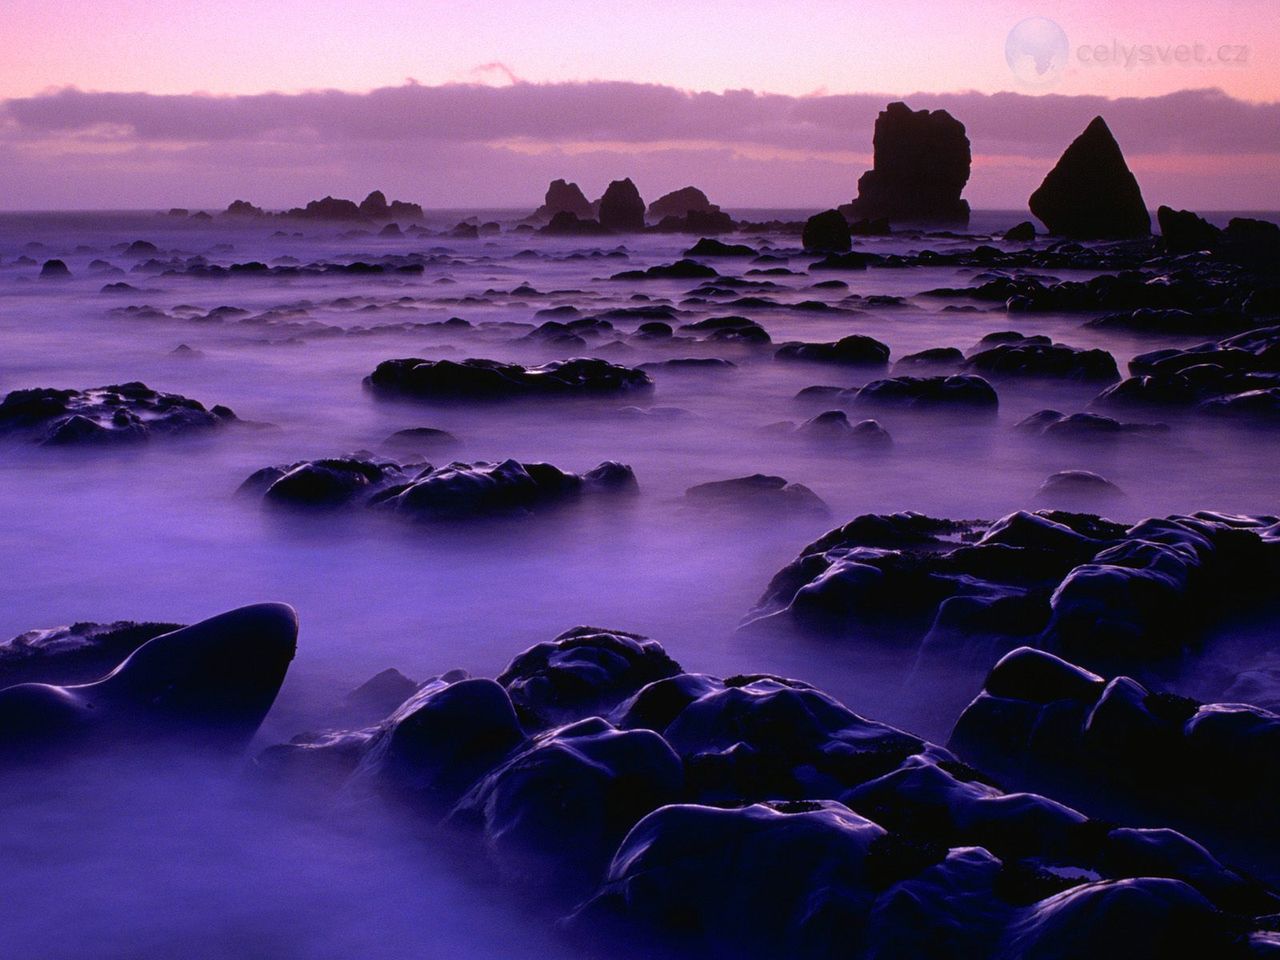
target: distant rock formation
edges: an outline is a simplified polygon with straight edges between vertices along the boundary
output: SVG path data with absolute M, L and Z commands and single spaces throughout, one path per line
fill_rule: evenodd
M 805 250 L 817 252 L 839 252 L 851 250 L 851 235 L 849 225 L 842 213 L 833 209 L 814 215 L 806 221 L 801 239 Z
M 235 200 L 226 208 L 225 215 L 233 217 L 261 217 L 267 215 L 264 209 L 244 200 Z
M 669 215 L 662 218 L 653 229 L 665 233 L 687 233 L 704 235 L 731 232 L 737 228 L 731 216 L 718 208 L 711 212 L 692 210 L 682 216 Z
M 587 236 L 606 234 L 610 232 L 607 228 L 602 227 L 598 221 L 590 218 L 584 219 L 569 211 L 560 211 L 553 216 L 550 221 L 538 232 L 550 235 Z
M 703 191 L 693 186 L 688 186 L 664 195 L 648 206 L 648 219 L 655 221 L 659 221 L 666 217 L 682 218 L 692 212 L 703 213 L 716 213 L 721 209 L 716 205 L 711 203 Z
M 628 178 L 611 182 L 599 202 L 599 223 L 607 229 L 618 231 L 642 231 L 645 225 L 645 204 L 633 182 Z
M 423 210 L 419 204 L 396 200 L 389 203 L 381 190 L 374 190 L 358 206 L 359 211 L 364 218 L 376 221 L 407 220 L 419 220 L 423 218 Z
M 858 183 L 858 198 L 839 209 L 848 218 L 967 225 L 969 218 L 969 204 L 960 197 L 970 175 L 971 151 L 964 125 L 944 110 L 911 110 L 904 102 L 893 102 L 879 114 L 875 125 L 873 169 L 863 174 Z
M 1029 201 L 1031 212 L 1042 221 L 1051 233 L 1076 239 L 1116 239 L 1149 236 L 1150 217 L 1136 179 L 1128 167 L 1118 144 L 1102 117 L 1098 115 L 1070 145 Z
M 304 208 L 294 208 L 278 215 L 289 218 L 349 222 L 382 222 L 396 220 L 422 220 L 424 215 L 422 207 L 418 204 L 399 200 L 388 202 L 383 191 L 374 190 L 359 205 L 348 199 L 341 199 L 330 196 L 311 201 Z M 246 200 L 236 200 L 229 205 L 223 215 L 238 218 L 260 218 L 274 215 Z
M 531 222 L 549 223 L 558 213 L 568 213 L 581 220 L 593 219 L 594 213 L 592 206 L 576 183 L 568 182 L 562 179 L 556 179 L 551 182 L 546 192 L 543 205 L 536 210 L 527 220 Z

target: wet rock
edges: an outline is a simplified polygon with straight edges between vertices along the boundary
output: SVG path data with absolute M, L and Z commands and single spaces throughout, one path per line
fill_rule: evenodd
M 892 446 L 892 437 L 875 419 L 864 419 L 852 425 L 844 411 L 830 410 L 819 414 L 794 428 L 796 435 L 825 444 L 844 444 L 867 449 L 886 449 Z
M 11 391 L 0 403 L 0 434 L 16 435 L 46 445 L 108 445 L 140 443 L 159 438 L 204 432 L 236 422 L 237 418 L 227 407 L 217 406 L 207 409 L 200 402 L 175 394 L 160 393 L 137 381 L 83 390 L 39 388 Z
M 1015 429 L 1023 433 L 1057 441 L 1096 442 L 1116 441 L 1124 437 L 1149 436 L 1166 433 L 1170 430 L 1168 424 L 1122 422 L 1112 418 L 1092 413 L 1063 414 L 1059 411 L 1045 409 L 1030 415 L 1016 425 Z
M 847 219 L 837 210 L 829 210 L 810 217 L 805 224 L 802 236 L 803 246 L 807 252 L 833 252 L 837 253 L 850 250 L 852 245 L 851 236 Z
M 706 339 L 713 342 L 733 342 L 751 345 L 763 345 L 771 342 L 769 335 L 765 329 L 753 320 L 739 316 L 710 317 L 709 318 L 680 326 L 681 330 L 705 335 Z
M 965 359 L 963 352 L 953 347 L 941 347 L 928 349 L 901 357 L 894 365 L 895 370 L 950 368 L 954 369 L 959 367 Z
M 458 445 L 460 441 L 454 434 L 442 429 L 426 427 L 416 427 L 399 430 L 388 436 L 383 442 L 386 447 L 403 450 L 424 451 L 450 448 Z
M 578 358 L 530 367 L 484 359 L 469 359 L 461 361 L 407 358 L 383 361 L 364 382 L 368 388 L 381 395 L 438 401 L 449 400 L 501 400 L 528 397 L 563 397 L 620 394 L 647 390 L 653 386 L 647 373 L 598 359 Z
M 728 244 L 713 238 L 702 238 L 681 255 L 686 258 L 713 257 L 756 257 L 757 251 L 753 248 L 744 244 Z
M 1127 165 L 1119 147 L 1103 118 L 1099 116 L 1070 145 L 1029 201 L 1032 213 L 1044 223 L 1050 233 L 1078 239 L 1111 239 L 1149 236 L 1150 217 L 1137 182 Z
M 1034 224 L 1029 221 L 1023 221 L 1003 233 L 1002 238 L 1006 241 L 1010 242 L 1025 243 L 1033 242 L 1036 237 L 1036 232 Z
M 998 343 L 973 353 L 964 361 L 963 368 L 992 378 L 1036 377 L 1084 382 L 1111 383 L 1121 379 L 1114 358 L 1106 350 L 1077 348 L 1065 344 L 1048 342 L 1048 338 L 1032 337 Z
M 1112 482 L 1093 472 L 1085 470 L 1064 470 L 1051 475 L 1039 486 L 1036 500 L 1060 509 L 1077 509 L 1113 505 L 1124 498 L 1123 492 Z
M 293 609 L 283 604 L 261 604 L 233 610 L 191 626 L 158 635 L 137 647 L 110 674 L 96 682 L 64 686 L 41 683 L 22 683 L 0 689 L 0 758 L 7 762 L 27 762 L 70 751 L 135 748 L 140 744 L 171 739 L 188 744 L 240 750 L 256 730 L 274 701 L 296 648 L 297 620 Z
M 240 487 L 242 493 L 263 497 L 267 504 L 291 508 L 330 509 L 342 507 L 367 507 L 391 512 L 410 519 L 443 521 L 526 514 L 574 501 L 591 494 L 635 492 L 636 482 L 631 468 L 610 460 L 581 475 L 565 472 L 547 463 L 522 463 L 511 459 L 501 462 L 453 463 L 437 468 L 427 464 L 402 465 L 391 461 L 354 456 L 316 460 L 264 468 L 251 475 Z
M 911 637 L 926 650 L 983 658 L 1026 644 L 1060 654 L 1093 670 L 1154 670 L 1201 642 L 1205 630 L 1227 611 L 1260 602 L 1280 562 L 1274 518 L 1230 517 L 1207 513 L 1148 520 L 1131 527 L 1086 514 L 1042 511 L 1014 513 L 995 523 L 939 520 L 911 513 L 861 516 L 810 544 L 774 578 L 746 622 L 772 621 L 830 637 Z
M 983 377 L 971 375 L 922 377 L 902 376 L 873 381 L 851 393 L 852 401 L 859 404 L 908 408 L 923 410 L 955 410 L 969 412 L 983 412 L 994 416 L 998 406 L 998 396 L 990 384 Z
M 831 343 L 808 343 L 792 342 L 783 344 L 775 354 L 776 359 L 831 363 L 848 366 L 881 368 L 886 367 L 891 349 L 885 344 L 868 336 L 851 335 Z
M 722 511 L 777 514 L 782 516 L 793 515 L 828 515 L 830 511 L 824 501 L 805 485 L 789 482 L 783 477 L 758 474 L 749 476 L 694 485 L 685 491 L 685 498 L 690 504 Z
M 644 229 L 645 204 L 634 184 L 629 178 L 611 182 L 599 202 L 598 218 L 601 225 L 606 229 L 618 232 L 638 232 Z
M 87 622 L 45 629 L 31 630 L 0 644 L 0 689 L 20 683 L 43 683 L 61 685 L 84 683 L 102 677 L 117 666 L 138 647 L 155 637 L 182 628 L 182 624 L 119 621 L 105 624 Z
M 970 206 L 960 197 L 970 175 L 971 159 L 970 144 L 963 124 L 944 110 L 912 110 L 903 102 L 894 102 L 878 115 L 875 125 L 873 169 L 862 175 L 858 183 L 858 197 L 842 211 L 851 218 L 885 218 L 892 222 L 916 222 L 967 225 Z

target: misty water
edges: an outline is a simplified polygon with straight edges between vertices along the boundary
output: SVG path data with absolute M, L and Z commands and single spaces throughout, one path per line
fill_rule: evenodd
M 884 374 L 820 364 L 774 362 L 771 352 L 723 344 L 629 346 L 603 355 L 627 366 L 685 356 L 722 356 L 738 365 L 729 371 L 655 371 L 656 390 L 641 399 L 442 405 L 376 400 L 360 383 L 382 359 L 476 356 L 539 363 L 570 354 L 517 340 L 530 330 L 479 324 L 538 324 L 537 310 L 572 304 L 584 313 L 684 299 L 698 281 L 610 282 L 611 273 L 674 261 L 695 237 L 642 235 L 597 242 L 506 233 L 479 239 L 343 236 L 340 228 L 218 223 L 202 227 L 156 215 L 62 215 L 0 217 L 0 392 L 38 386 L 82 388 L 133 380 L 233 410 L 246 424 L 205 436 L 109 450 L 52 449 L 6 440 L 0 450 L 0 636 L 79 621 L 146 620 L 191 622 L 242 604 L 275 599 L 293 604 L 301 621 L 299 652 L 258 746 L 331 724 L 344 693 L 388 666 L 418 680 L 454 668 L 493 676 L 521 649 L 583 623 L 652 635 L 687 669 L 717 673 L 771 672 L 811 681 L 863 714 L 943 742 L 958 712 L 979 687 L 986 664 L 917 665 L 911 640 L 856 645 L 737 632 L 771 576 L 821 533 L 861 513 L 912 510 L 947 518 L 991 518 L 1040 505 L 1037 487 L 1058 469 L 1091 469 L 1117 484 L 1127 496 L 1107 513 L 1119 521 L 1206 509 L 1238 513 L 1275 512 L 1275 438 L 1204 422 L 1178 422 L 1170 433 L 1117 445 L 1050 447 L 1011 428 L 1034 410 L 1084 411 L 1098 385 L 1002 382 L 996 420 L 877 411 L 895 441 L 890 451 L 815 448 L 765 428 L 780 421 L 800 422 L 833 404 L 797 402 L 796 392 L 815 383 L 852 387 Z M 411 825 L 319 812 L 261 795 L 236 769 L 210 768 L 191 759 L 154 755 L 121 766 L 89 763 L 5 783 L 0 896 L 11 956 L 550 957 L 563 950 L 537 912 L 458 863 L 441 836 L 423 836 Z M 394 456 L 382 443 L 393 431 L 422 426 L 448 429 L 462 443 L 431 462 L 518 459 L 583 471 L 609 459 L 634 467 L 639 497 L 593 501 L 531 519 L 423 527 L 375 514 L 279 515 L 235 490 L 253 471 L 268 465 L 366 450 Z M 1084 328 L 1090 316 L 943 310 L 958 301 L 918 297 L 925 289 L 974 284 L 975 270 L 923 268 L 768 277 L 787 288 L 763 292 L 784 306 L 754 311 L 693 304 L 683 321 L 740 312 L 763 324 L 775 343 L 868 334 L 890 345 L 893 359 L 931 347 L 971 348 L 985 333 L 1009 329 L 1112 352 L 1122 370 L 1134 354 L 1204 339 L 1131 337 Z M 440 254 L 421 275 L 207 279 L 129 272 L 137 261 L 112 246 L 137 240 L 214 262 L 347 261 L 416 251 Z M 807 485 L 831 506 L 830 517 L 785 518 L 696 510 L 681 501 L 689 485 L 759 472 Z M 848 294 L 907 296 L 905 305 L 819 312 L 786 308 L 806 299 L 837 303 Z M 867 250 L 899 251 L 973 246 L 973 239 L 889 237 L 860 241 Z M 745 237 L 804 270 L 794 237 Z M 464 334 L 393 329 L 457 316 L 478 327 Z M 39 262 L 57 256 L 69 265 L 71 280 L 38 280 Z M 242 307 L 255 322 L 198 320 L 218 306 Z M 1213 663 L 1177 680 L 1180 693 L 1202 693 Z M 98 257 L 126 270 L 123 276 L 91 271 Z M 137 291 L 102 294 L 103 284 L 124 281 Z M 626 258 L 569 256 L 623 248 Z M 145 305 L 165 315 L 125 315 L 123 308 Z M 846 280 L 849 289 L 812 288 L 827 279 Z M 721 269 L 742 276 L 746 261 L 730 261 Z

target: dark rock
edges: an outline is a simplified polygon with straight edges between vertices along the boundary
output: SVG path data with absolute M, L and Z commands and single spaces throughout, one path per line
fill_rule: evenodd
M 1029 221 L 1023 221 L 1006 231 L 1001 237 L 1007 242 L 1027 243 L 1034 241 L 1036 237 L 1036 231 L 1033 223 Z
M 830 511 L 824 501 L 805 485 L 788 482 L 784 477 L 756 474 L 749 476 L 694 485 L 685 491 L 685 499 L 693 504 L 723 511 L 758 513 L 762 512 L 781 515 L 828 515 Z
M 753 345 L 762 345 L 770 343 L 771 339 L 765 329 L 753 320 L 739 316 L 710 317 L 709 318 L 680 326 L 680 330 L 705 334 L 707 340 L 714 342 L 732 342 Z
M 887 364 L 891 349 L 887 345 L 870 337 L 859 335 L 849 335 L 834 343 L 787 343 L 781 346 L 775 355 L 776 359 L 831 363 L 850 366 L 884 368 Z
M 951 409 L 973 412 L 981 411 L 994 416 L 998 406 L 998 396 L 990 384 L 980 376 L 965 375 L 924 377 L 901 376 L 873 381 L 852 393 L 851 398 L 855 403 L 882 406 L 896 406 L 924 410 L 946 410 Z
M 225 209 L 224 216 L 247 218 L 257 218 L 266 216 L 266 211 L 245 200 L 235 200 Z
M 630 178 L 611 182 L 599 202 L 599 223 L 607 229 L 619 232 L 638 232 L 644 229 L 645 203 Z
M 1106 350 L 1077 348 L 1067 345 L 1047 342 L 1047 338 L 1036 337 L 1000 343 L 970 355 L 963 365 L 964 369 L 993 378 L 1038 377 L 1086 382 L 1111 383 L 1121 379 L 1114 358 Z
M 1191 211 L 1177 211 L 1163 204 L 1157 211 L 1157 217 L 1160 228 L 1162 244 L 1169 253 L 1178 254 L 1210 250 L 1218 245 L 1222 231 Z
M 571 214 L 576 220 L 593 220 L 594 214 L 592 206 L 576 183 L 569 183 L 562 179 L 552 180 L 546 193 L 543 205 L 536 210 L 529 219 L 549 223 L 557 214 L 566 213 Z
M 43 388 L 11 391 L 0 403 L 0 433 L 21 435 L 46 445 L 142 443 L 154 438 L 207 431 L 237 421 L 234 413 L 222 405 L 207 409 L 199 402 L 179 395 L 158 393 L 138 381 L 83 390 L 63 390 Z
M 1065 509 L 1080 509 L 1113 503 L 1125 497 L 1119 487 L 1094 472 L 1083 470 L 1067 470 L 1052 474 L 1040 486 L 1037 492 L 1037 499 L 1054 507 Z
M 810 217 L 805 224 L 802 236 L 802 241 L 806 251 L 815 252 L 841 252 L 850 250 L 852 244 L 849 226 L 843 214 L 836 210 L 829 210 Z
M 383 361 L 364 381 L 367 387 L 380 394 L 427 400 L 494 400 L 530 397 L 607 395 L 647 390 L 652 387 L 652 379 L 645 372 L 616 365 L 600 359 L 578 358 L 529 367 L 483 359 L 469 359 L 461 361 L 407 358 Z
M 892 222 L 968 224 L 970 206 L 960 197 L 970 175 L 971 159 L 970 144 L 963 124 L 944 110 L 912 110 L 903 102 L 894 102 L 878 115 L 875 125 L 873 169 L 863 174 L 858 182 L 858 197 L 842 211 L 851 218 L 885 218 Z
M 142 644 L 157 636 L 182 628 L 181 624 L 119 621 L 107 624 L 87 623 L 29 631 L 0 644 L 0 689 L 22 683 L 36 683 L 62 685 L 85 683 L 106 675 Z
M 1149 236 L 1150 218 L 1138 185 L 1105 121 L 1099 115 L 1067 149 L 1029 201 L 1031 210 L 1052 233 L 1077 239 L 1111 239 Z
M 594 219 L 581 219 L 571 211 L 562 211 L 553 215 L 547 225 L 541 228 L 540 232 L 549 235 L 586 236 L 598 236 L 612 232 Z
M 170 738 L 188 744 L 240 749 L 248 742 L 273 703 L 296 648 L 297 620 L 293 609 L 283 604 L 261 604 L 242 608 L 148 640 L 126 657 L 107 677 L 92 683 L 64 686 L 26 682 L 0 690 L 0 757 L 9 762 L 40 760 L 50 753 L 78 749 L 124 748 Z
M 456 436 L 448 431 L 436 428 L 422 427 L 414 427 L 396 431 L 383 441 L 384 446 L 405 450 L 424 450 L 445 449 L 458 445 L 460 442 Z
M 704 192 L 692 185 L 664 195 L 649 205 L 647 212 L 649 219 L 656 221 L 669 217 L 682 218 L 691 212 L 707 214 L 717 213 L 721 210 L 717 205 L 711 204 Z
M 894 363 L 894 369 L 919 369 L 956 368 L 965 361 L 964 354 L 958 348 L 950 347 L 931 348 L 901 357 Z
M 51 259 L 44 262 L 40 272 L 40 277 L 44 279 L 62 279 L 71 277 L 71 273 L 64 261 L 57 259 Z
M 754 257 L 757 253 L 756 249 L 744 244 L 727 244 L 713 238 L 702 238 L 692 247 L 685 251 L 682 256 L 688 258 L 711 257 Z

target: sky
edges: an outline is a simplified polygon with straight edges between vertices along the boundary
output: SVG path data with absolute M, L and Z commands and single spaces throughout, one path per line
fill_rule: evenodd
M 613 178 L 630 175 L 648 197 L 694 182 L 725 206 L 827 206 L 850 199 L 870 158 L 875 113 L 892 99 L 950 111 L 968 126 L 976 160 L 967 195 L 977 207 L 1021 207 L 1054 159 L 1096 112 L 1107 117 L 1151 203 L 1214 209 L 1280 208 L 1280 22 L 1276 0 L 1037 0 L 929 0 L 702 0 L 698 3 L 542 0 L 202 0 L 3 0 L 0 17 L 0 209 L 222 206 L 240 196 L 268 206 L 292 205 L 321 194 L 360 196 L 374 188 L 435 207 L 514 206 L 537 202 L 552 176 L 575 178 L 594 197 Z M 1062 53 L 1043 77 L 1009 61 L 1005 48 L 1011 29 L 1028 18 L 1049 19 L 1062 37 Z

